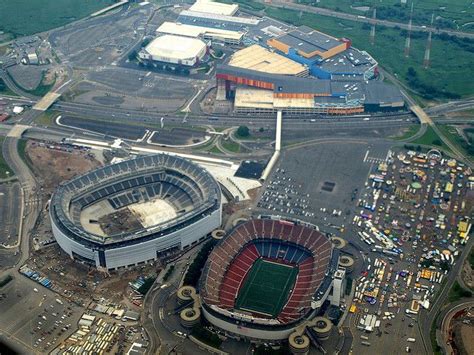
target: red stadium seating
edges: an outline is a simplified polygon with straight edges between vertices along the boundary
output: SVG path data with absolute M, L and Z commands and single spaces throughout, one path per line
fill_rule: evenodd
M 246 276 L 255 261 L 261 256 L 253 240 L 272 239 L 279 247 L 273 246 L 272 253 L 272 261 L 286 264 L 299 261 L 299 272 L 293 289 L 286 304 L 277 318 L 281 322 L 288 322 L 298 319 L 307 312 L 310 306 L 312 296 L 323 280 L 330 261 L 332 246 L 329 239 L 312 227 L 267 219 L 255 219 L 239 225 L 223 240 L 217 245 L 209 257 L 208 266 L 205 276 L 205 286 L 200 292 L 205 302 L 230 310 L 234 308 L 236 298 Z M 294 258 L 296 252 L 284 247 L 281 241 L 287 241 L 293 245 L 298 245 L 306 249 L 309 257 L 299 254 L 300 256 Z

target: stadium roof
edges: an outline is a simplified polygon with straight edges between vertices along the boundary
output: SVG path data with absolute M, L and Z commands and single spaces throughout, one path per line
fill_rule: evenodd
M 243 34 L 235 31 L 218 29 L 214 28 L 198 26 L 177 23 L 171 22 L 164 22 L 156 31 L 156 32 L 183 36 L 196 38 L 200 36 L 206 36 L 215 38 L 232 39 L 239 41 L 242 38 Z
M 258 45 L 252 45 L 234 53 L 231 58 L 228 64 L 231 66 L 245 69 L 249 69 L 261 72 L 268 73 L 288 75 L 293 75 L 298 76 L 308 71 L 306 67 L 283 56 L 268 50 Z
M 159 37 L 158 37 L 149 44 L 146 48 L 147 52 L 152 55 L 161 56 L 178 59 L 186 59 L 198 56 L 199 54 L 206 46 L 204 42 L 198 39 L 172 35 L 164 35 Z
M 277 38 L 278 41 L 283 43 L 293 48 L 305 53 L 311 53 L 315 51 L 327 51 L 341 44 L 341 41 L 333 37 L 323 33 L 315 30 L 307 26 L 301 26 L 296 29 L 289 32 Z
M 214 14 L 225 15 L 231 16 L 237 12 L 239 7 L 237 4 L 226 4 L 209 0 L 197 0 L 190 8 L 191 11 L 195 11 Z

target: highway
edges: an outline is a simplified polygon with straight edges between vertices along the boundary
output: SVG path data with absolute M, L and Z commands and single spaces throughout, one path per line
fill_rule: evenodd
M 404 23 L 378 19 L 373 20 L 372 18 L 332 10 L 319 7 L 315 7 L 307 5 L 302 5 L 293 3 L 289 3 L 279 0 L 274 0 L 270 3 L 265 3 L 266 6 L 300 11 L 342 19 L 371 24 L 381 25 L 392 28 L 400 28 L 406 30 L 409 28 L 408 23 Z M 445 33 L 453 36 L 470 38 L 474 38 L 474 33 L 456 31 L 448 29 L 440 29 L 428 26 L 422 26 L 412 25 L 412 31 L 426 32 L 427 33 L 431 31 L 435 33 Z M 264 4 L 264 1 L 260 0 L 258 1 Z

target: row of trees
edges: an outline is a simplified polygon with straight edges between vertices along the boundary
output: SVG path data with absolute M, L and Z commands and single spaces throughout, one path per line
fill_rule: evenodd
M 206 261 L 216 242 L 214 239 L 212 239 L 206 242 L 193 261 L 189 267 L 187 272 L 184 278 L 183 283 L 185 285 L 189 285 L 195 287 L 197 287 L 202 270 Z

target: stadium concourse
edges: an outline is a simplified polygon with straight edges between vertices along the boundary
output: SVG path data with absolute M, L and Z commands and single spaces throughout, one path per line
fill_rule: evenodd
M 338 267 L 339 251 L 333 248 L 331 241 L 314 226 L 298 220 L 290 220 L 272 216 L 262 216 L 237 225 L 231 232 L 218 243 L 211 253 L 202 273 L 199 290 L 201 299 L 203 314 L 209 322 L 232 337 L 274 341 L 286 340 L 299 327 L 314 318 L 325 300 L 338 305 L 343 291 L 342 284 L 346 270 Z

